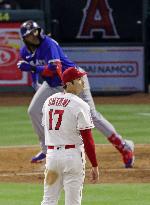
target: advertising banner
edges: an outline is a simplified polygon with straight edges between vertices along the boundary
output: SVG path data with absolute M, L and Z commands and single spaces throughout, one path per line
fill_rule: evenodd
M 17 64 L 19 56 L 19 50 L 21 46 L 21 38 L 19 33 L 20 23 L 0 23 L 0 86 L 5 86 L 5 85 L 9 86 L 16 85 L 27 85 L 28 83 L 28 77 L 27 73 L 23 72 L 20 72 L 18 68 L 17 69 Z
M 99 92 L 106 91 L 144 91 L 144 51 L 143 47 L 82 47 L 84 48 L 78 47 L 73 47 L 69 48 L 64 46 L 64 51 L 69 57 L 71 59 L 75 62 L 87 72 L 92 92 L 93 91 Z

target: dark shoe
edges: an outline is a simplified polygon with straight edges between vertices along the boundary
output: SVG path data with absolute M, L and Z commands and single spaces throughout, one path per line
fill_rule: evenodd
M 40 151 L 37 155 L 32 158 L 31 163 L 39 163 L 43 161 L 46 157 L 46 154 L 45 154 L 41 152 Z

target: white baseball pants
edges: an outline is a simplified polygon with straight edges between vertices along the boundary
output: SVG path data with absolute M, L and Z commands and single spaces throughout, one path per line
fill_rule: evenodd
M 83 146 L 79 146 L 78 148 L 74 148 L 66 149 L 62 146 L 59 150 L 55 149 L 49 149 L 47 150 L 46 161 L 46 166 L 44 184 L 44 193 L 43 200 L 40 205 L 57 205 L 58 203 L 59 198 L 61 190 L 64 189 L 65 193 L 65 205 L 81 205 L 82 193 L 83 184 L 85 175 L 85 157 L 84 150 Z

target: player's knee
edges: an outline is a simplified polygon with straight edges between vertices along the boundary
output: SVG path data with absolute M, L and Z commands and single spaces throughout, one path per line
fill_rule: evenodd
M 58 177 L 58 173 L 57 172 L 52 170 L 47 170 L 46 168 L 45 173 L 45 183 L 49 185 L 51 185 L 55 183 Z
M 91 109 L 90 112 L 91 112 L 91 116 L 93 120 L 94 121 L 92 122 L 97 121 L 97 119 L 101 119 L 101 115 L 94 109 Z

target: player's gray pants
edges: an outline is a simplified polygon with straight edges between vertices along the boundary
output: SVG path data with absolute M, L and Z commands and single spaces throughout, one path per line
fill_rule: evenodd
M 39 138 L 40 143 L 43 153 L 46 153 L 47 149 L 46 145 L 45 147 L 45 143 L 44 130 L 42 124 L 41 126 L 42 118 L 42 111 L 43 105 L 46 99 L 50 96 L 54 94 L 63 90 L 63 88 L 62 86 L 54 87 L 56 88 L 51 87 L 45 82 L 43 82 L 43 83 L 40 87 L 36 92 L 30 104 L 28 109 L 28 113 L 31 119 L 33 127 L 35 131 Z
M 43 153 L 47 153 L 46 152 L 47 149 L 45 145 L 44 130 L 41 124 L 42 118 L 42 108 L 45 101 L 48 97 L 55 93 L 59 92 L 63 90 L 63 87 L 61 86 L 55 88 L 49 87 L 49 85 L 45 82 L 44 82 L 39 89 L 38 89 L 33 98 L 28 109 L 28 113 L 31 119 L 33 127 L 39 138 L 40 143 Z M 80 96 L 84 101 L 88 103 L 91 109 L 91 113 L 93 121 L 95 126 L 104 136 L 109 137 L 113 134 L 116 134 L 121 140 L 122 138 L 116 132 L 115 128 L 99 113 L 96 111 L 92 96 L 91 95 L 90 89 L 87 76 L 84 76 L 85 87 L 84 91 L 80 94 Z
M 96 111 L 95 105 L 91 94 L 90 87 L 87 76 L 85 76 L 84 79 L 85 86 L 84 90 L 80 95 L 80 96 L 83 100 L 89 104 L 91 110 L 91 114 L 93 121 L 93 122 L 95 126 L 104 136 L 109 137 L 113 134 L 117 134 L 116 130 L 115 129 L 112 124 L 105 119 L 100 113 Z

